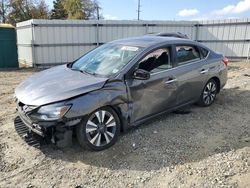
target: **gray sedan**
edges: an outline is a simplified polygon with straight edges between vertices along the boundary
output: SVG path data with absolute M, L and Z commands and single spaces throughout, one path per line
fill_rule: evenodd
M 30 131 L 48 139 L 59 146 L 68 146 L 74 132 L 81 146 L 94 150 L 102 150 L 108 148 L 116 142 L 120 132 L 125 131 L 130 127 L 138 125 L 147 120 L 163 113 L 172 111 L 192 103 L 197 103 L 202 106 L 209 106 L 215 101 L 216 96 L 227 82 L 227 67 L 228 61 L 223 55 L 219 54 L 199 43 L 185 38 L 152 35 L 118 40 L 103 45 L 91 51 L 77 60 L 66 65 L 57 66 L 35 74 L 18 86 L 15 91 L 19 118 Z

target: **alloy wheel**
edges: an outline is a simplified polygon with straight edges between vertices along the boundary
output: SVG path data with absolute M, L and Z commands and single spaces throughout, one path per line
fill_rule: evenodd
M 213 103 L 215 99 L 217 92 L 217 86 L 215 82 L 213 81 L 211 81 L 207 83 L 203 92 L 203 100 L 206 105 L 209 105 Z
M 115 136 L 117 127 L 117 123 L 114 116 L 109 112 L 105 110 L 98 110 L 90 116 L 88 120 L 87 119 L 85 134 L 86 132 L 86 137 L 89 142 L 90 143 L 96 147 L 101 147 L 109 144 Z

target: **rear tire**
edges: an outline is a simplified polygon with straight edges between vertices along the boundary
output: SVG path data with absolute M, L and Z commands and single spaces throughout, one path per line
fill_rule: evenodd
M 120 120 L 116 112 L 110 107 L 103 107 L 96 110 L 83 119 L 83 121 L 78 125 L 76 129 L 76 133 L 77 139 L 79 143 L 84 149 L 88 149 L 98 151 L 106 149 L 110 147 L 115 144 L 119 135 L 120 129 Z
M 212 105 L 216 98 L 218 91 L 218 86 L 217 82 L 213 79 L 210 79 L 206 84 L 201 94 L 200 98 L 198 102 L 199 105 L 205 107 Z

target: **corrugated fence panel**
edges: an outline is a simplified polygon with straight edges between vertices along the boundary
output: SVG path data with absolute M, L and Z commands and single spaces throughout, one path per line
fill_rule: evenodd
M 97 46 L 104 43 L 121 38 L 139 36 L 149 33 L 164 32 L 181 32 L 187 34 L 192 39 L 203 43 L 212 49 L 221 53 L 229 57 L 245 58 L 249 57 L 250 43 L 250 19 L 232 19 L 230 20 L 221 20 L 191 21 L 129 21 L 107 20 L 90 20 L 86 21 L 82 20 L 31 20 L 23 22 L 17 24 L 17 34 L 19 61 L 35 65 L 50 65 L 71 62 Z
M 155 21 L 154 24 L 147 23 L 149 24 L 147 31 L 147 33 L 165 32 L 179 32 L 187 34 L 191 39 L 194 39 L 195 36 L 194 25 L 198 23 L 196 22 L 178 21 L 179 22 L 173 21 Z
M 22 22 L 17 24 L 17 37 L 18 55 L 18 59 L 20 66 L 32 66 L 33 61 L 32 50 L 32 28 L 31 26 L 32 20 L 27 20 L 29 21 Z
M 197 40 L 204 43 L 204 44 L 217 51 L 220 52 L 229 57 L 240 57 L 244 58 L 248 57 L 249 49 L 248 47 L 250 38 L 249 35 L 249 19 L 231 19 L 229 20 L 214 20 L 202 21 L 200 22 L 198 39 Z
M 104 43 L 121 38 L 129 37 L 138 36 L 142 35 L 146 33 L 145 26 L 142 25 L 145 24 L 141 21 L 107 21 L 103 20 L 99 22 L 98 30 L 99 30 L 98 34 L 100 43 Z
M 34 39 L 36 47 L 35 54 L 36 60 L 35 64 L 59 64 L 64 63 L 71 62 L 79 57 L 91 49 L 95 46 L 97 40 L 96 35 L 96 28 L 92 25 L 96 25 L 97 21 L 89 21 L 67 20 L 34 20 L 35 27 L 34 31 L 35 34 Z

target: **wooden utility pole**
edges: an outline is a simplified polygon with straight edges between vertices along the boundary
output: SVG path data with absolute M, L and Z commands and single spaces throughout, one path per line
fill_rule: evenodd
M 99 2 L 96 0 L 93 1 L 96 12 L 96 19 L 99 20 L 100 18 L 100 9 Z
M 141 7 L 140 0 L 138 0 L 138 11 L 137 9 L 138 16 L 138 20 L 140 20 L 140 14 L 141 10 L 140 9 Z
M 97 12 L 97 20 L 101 19 L 100 18 L 99 10 L 99 6 L 98 4 L 96 8 Z

